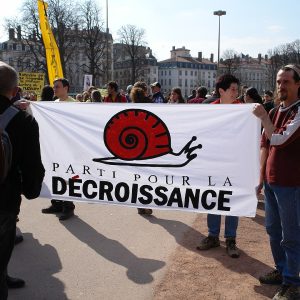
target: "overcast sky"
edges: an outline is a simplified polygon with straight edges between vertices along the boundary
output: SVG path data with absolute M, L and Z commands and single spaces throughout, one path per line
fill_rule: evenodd
M 214 10 L 226 10 L 226 15 L 221 17 L 221 55 L 224 50 L 231 49 L 256 57 L 258 53 L 267 54 L 268 50 L 280 45 L 300 39 L 299 18 L 300 0 L 288 0 L 284 1 L 274 0 L 252 0 L 248 1 L 234 0 L 223 1 L 219 0 L 149 0 L 108 0 L 109 6 L 109 28 L 115 40 L 119 29 L 122 25 L 131 24 L 146 30 L 145 39 L 159 61 L 169 58 L 172 46 L 179 47 L 184 46 L 191 51 L 192 56 L 197 56 L 198 51 L 202 51 L 204 57 L 209 57 L 213 52 L 216 60 L 218 45 L 218 17 L 213 15 Z M 17 15 L 23 1 L 19 0 L 5 1 L 1 0 L 0 20 Z M 106 19 L 105 0 L 96 1 L 102 9 L 102 18 Z M 0 41 L 7 40 L 7 34 L 2 28 L 3 21 L 0 21 Z

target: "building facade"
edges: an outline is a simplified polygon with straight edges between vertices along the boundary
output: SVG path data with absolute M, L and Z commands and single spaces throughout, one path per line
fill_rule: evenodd
M 189 50 L 184 47 L 176 49 L 174 45 L 171 51 L 171 56 L 169 59 L 158 62 L 158 80 L 161 84 L 163 93 L 167 94 L 175 87 L 179 87 L 182 91 L 183 96 L 186 97 L 190 94 L 192 90 L 200 86 L 206 86 L 210 92 L 214 89 L 217 72 L 217 65 L 213 61 L 213 54 L 210 59 L 206 59 L 202 58 L 202 52 L 198 52 L 198 57 L 192 57 Z
M 133 70 L 132 65 L 133 63 L 131 58 L 126 52 L 124 45 L 120 43 L 115 43 L 113 46 L 113 77 L 115 81 L 119 84 L 120 88 L 125 90 L 128 85 L 132 85 L 136 82 L 131 81 L 145 81 L 148 85 L 158 80 L 158 67 L 156 58 L 153 56 L 152 51 L 149 47 L 139 46 L 139 51 L 135 58 L 135 75 L 132 74 Z
M 263 57 L 259 53 L 257 58 L 253 58 L 248 55 L 241 54 L 240 56 L 235 56 L 232 64 L 230 73 L 234 74 L 240 81 L 241 85 L 245 85 L 249 87 L 255 87 L 259 93 L 262 94 L 264 90 L 272 89 L 272 84 L 268 69 L 269 69 L 270 61 L 267 55 Z M 220 74 L 228 73 L 229 67 L 227 63 L 227 66 L 223 60 L 220 64 Z

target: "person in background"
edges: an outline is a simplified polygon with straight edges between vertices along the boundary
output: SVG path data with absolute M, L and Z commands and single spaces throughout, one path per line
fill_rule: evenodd
M 128 103 L 132 102 L 131 101 L 130 95 L 132 87 L 134 87 L 132 85 L 128 85 L 126 89 L 126 93 L 125 96 Z
M 198 88 L 197 91 L 196 97 L 188 101 L 189 104 L 196 103 L 202 103 L 206 98 L 207 92 L 208 92 L 206 88 L 207 87 L 202 86 Z
M 248 86 L 247 85 L 243 85 L 242 87 L 241 85 L 240 91 L 241 89 L 240 94 L 241 95 L 237 98 L 240 102 L 244 103 L 245 101 L 244 97 L 247 89 L 248 89 Z
M 170 95 L 168 103 L 172 104 L 185 103 L 185 101 L 182 95 L 181 89 L 177 87 L 175 88 L 173 88 Z
M 191 93 L 192 94 L 187 97 L 187 102 L 192 99 L 196 98 L 197 96 L 196 92 L 197 94 L 197 92 L 194 88 Z
M 270 118 L 263 105 L 256 104 L 253 110 L 254 115 L 260 119 L 264 128 L 261 140 L 261 167 L 260 182 L 257 191 L 258 194 L 264 185 L 265 205 L 265 222 L 266 230 L 269 236 L 271 249 L 275 265 L 275 269 L 268 273 L 259 277 L 260 283 L 267 284 L 281 284 L 280 288 L 273 299 L 278 300 L 291 300 L 300 299 L 300 165 L 299 161 L 300 145 L 300 101 L 299 97 L 300 87 L 300 65 L 291 64 L 283 67 L 278 71 L 276 79 L 276 85 L 277 95 L 281 102 L 281 105 L 275 109 L 274 116 Z
M 275 107 L 273 99 L 273 92 L 269 90 L 265 90 L 263 98 L 264 100 L 263 104 L 266 111 L 268 112 Z
M 93 90 L 91 94 L 91 100 L 89 101 L 94 102 L 102 102 L 102 96 L 100 91 L 98 90 Z
M 42 90 L 41 95 L 41 101 L 53 101 L 54 93 L 54 91 L 52 87 L 48 85 L 45 85 Z
M 119 88 L 118 84 L 114 81 L 112 81 L 107 84 L 107 86 L 108 96 L 104 97 L 103 103 L 104 102 L 121 103 L 126 103 L 127 101 L 126 97 L 120 94 L 119 92 Z
M 150 85 L 152 93 L 152 103 L 166 103 L 166 101 L 164 97 L 161 92 L 161 86 L 159 82 L 155 82 Z
M 210 97 L 209 97 L 202 102 L 204 104 L 209 104 L 217 100 L 219 97 L 215 90 L 213 90 L 213 91 Z
M 80 93 L 79 92 L 76 96 L 76 101 L 81 102 L 83 102 L 83 95 Z
M 90 101 L 90 95 L 88 91 L 86 91 L 82 93 L 82 102 L 85 102 Z
M 61 221 L 66 220 L 74 216 L 75 204 L 71 201 L 65 201 L 53 199 L 51 201 L 51 205 L 47 208 L 43 208 L 42 211 L 43 214 L 55 214 L 60 213 L 59 220 Z M 68 80 L 64 78 L 59 78 L 53 81 L 54 87 L 53 86 L 54 91 L 54 95 L 58 98 L 54 101 L 57 102 L 75 102 L 75 99 L 74 99 L 68 95 L 69 90 L 70 86 Z
M 258 93 L 257 89 L 253 87 L 250 87 L 246 89 L 244 96 L 244 102 L 247 103 L 258 103 L 262 104 L 262 99 L 260 95 Z
M 217 79 L 216 86 L 216 91 L 220 98 L 210 104 L 237 104 L 242 103 L 237 99 L 239 81 L 234 75 L 226 74 L 221 76 Z M 212 248 L 220 246 L 220 242 L 219 238 L 221 223 L 221 215 L 208 214 L 207 217 L 208 232 L 208 236 L 202 240 L 197 248 L 199 250 L 208 250 Z M 238 224 L 238 217 L 234 216 L 225 216 L 225 229 L 224 236 L 226 240 L 226 251 L 228 255 L 232 258 L 238 258 L 240 254 L 239 255 L 239 250 L 236 245 L 236 236 Z

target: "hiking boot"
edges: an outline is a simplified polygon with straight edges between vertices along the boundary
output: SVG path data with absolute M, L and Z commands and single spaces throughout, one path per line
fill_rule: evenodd
M 271 284 L 273 285 L 282 284 L 282 274 L 276 269 L 266 274 L 259 277 L 259 279 L 260 283 L 265 284 Z
M 300 293 L 299 288 L 298 286 L 290 285 L 282 285 L 279 290 L 272 299 L 275 300 L 299 300 L 300 298 Z
M 212 248 L 218 247 L 220 246 L 220 242 L 219 237 L 208 236 L 201 241 L 199 246 L 197 246 L 197 249 L 200 250 L 208 250 Z
M 151 215 L 152 213 L 152 209 L 150 209 L 138 208 L 137 211 L 138 209 L 138 214 L 145 215 Z
M 232 258 L 238 258 L 240 255 L 239 250 L 236 245 L 236 241 L 235 238 L 227 238 L 226 241 L 226 251 L 228 255 Z
M 62 207 L 60 206 L 51 205 L 47 208 L 45 208 L 40 211 L 44 214 L 55 214 L 61 212 L 62 212 Z

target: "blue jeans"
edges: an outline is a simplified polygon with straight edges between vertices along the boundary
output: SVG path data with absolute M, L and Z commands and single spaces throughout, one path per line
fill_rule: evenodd
M 281 272 L 283 276 L 283 283 L 288 284 L 292 284 L 300 286 L 300 280 L 299 276 L 300 268 L 300 187 L 283 187 L 265 183 L 265 218 L 266 230 L 269 236 L 271 248 L 275 264 L 277 270 Z
M 211 236 L 218 237 L 220 233 L 221 221 L 221 215 L 217 215 L 209 214 L 207 216 L 207 223 L 209 236 Z M 225 216 L 225 229 L 224 236 L 225 238 L 234 237 L 235 239 L 238 225 L 238 217 L 234 216 Z

